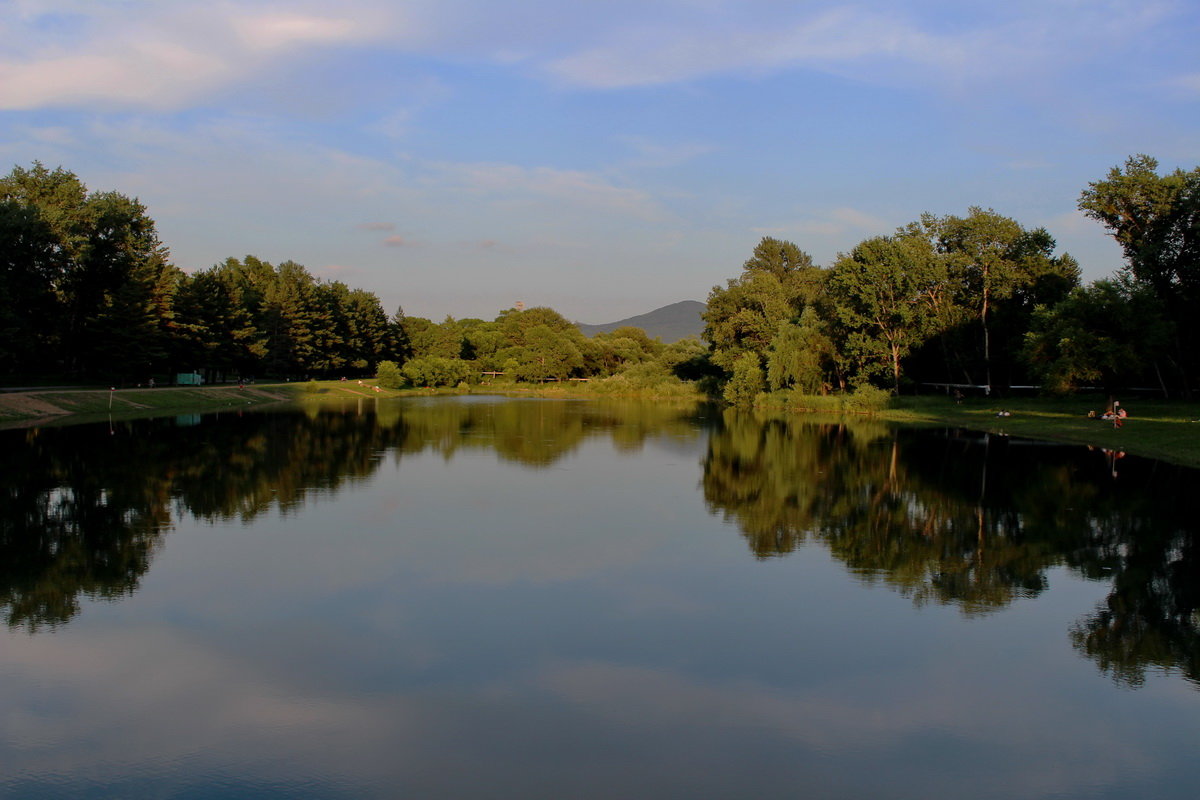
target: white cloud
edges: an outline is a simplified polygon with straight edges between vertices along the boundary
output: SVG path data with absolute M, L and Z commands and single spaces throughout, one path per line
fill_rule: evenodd
M 142 105 L 172 104 L 216 84 L 229 73 L 228 64 L 216 56 L 161 43 L 132 46 L 117 53 L 97 53 L 55 56 L 26 63 L 0 63 L 0 109 L 25 110 L 51 105 L 90 105 L 96 102 Z
M 724 74 L 759 74 L 791 69 L 815 69 L 882 84 L 957 86 L 997 76 L 1045 76 L 1063 65 L 1094 60 L 1104 51 L 1115 57 L 1139 34 L 1182 12 L 1172 3 L 1016 3 L 982 11 L 949 15 L 939 2 L 896 4 L 869 0 L 850 6 L 826 1 L 785 6 L 765 0 L 639 3 L 583 2 L 566 5 L 534 0 L 502 4 L 470 0 L 411 0 L 402 5 L 384 0 L 343 0 L 332 13 L 327 3 L 305 0 L 286 4 L 228 0 L 208 4 L 143 0 L 109 3 L 23 1 L 0 7 L 0 29 L 6 44 L 0 55 L 0 109 L 116 104 L 158 108 L 179 108 L 277 65 L 306 61 L 322 49 L 365 45 L 438 59 L 485 61 L 510 69 L 531 69 L 571 86 L 600 89 L 658 85 Z
M 22 45 L 0 52 L 0 109 L 28 109 L 54 106 L 179 108 L 263 69 L 276 58 L 310 56 L 314 47 L 369 40 L 381 34 L 377 15 L 364 8 L 364 13 L 337 17 L 322 13 L 246 13 L 238 3 L 211 4 L 129 2 L 121 4 L 25 4 L 20 8 L 0 13 L 0 29 Z M 71 20 L 70 26 L 46 22 L 65 16 Z
M 265 48 L 274 49 L 292 46 L 338 42 L 350 40 L 359 35 L 359 27 L 352 19 L 310 16 L 295 14 L 270 14 L 238 18 L 232 21 L 232 27 L 247 48 L 254 49 Z

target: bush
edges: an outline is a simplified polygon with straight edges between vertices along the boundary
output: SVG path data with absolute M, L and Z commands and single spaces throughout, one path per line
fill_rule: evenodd
M 753 405 L 755 398 L 765 389 L 765 378 L 761 365 L 761 361 L 757 353 L 747 352 L 738 357 L 733 366 L 733 375 L 725 386 L 723 396 L 726 401 L 734 405 L 747 407 Z
M 452 386 L 466 382 L 473 373 L 473 365 L 460 359 L 430 356 L 410 360 L 404 365 L 402 373 L 414 386 L 423 387 Z
M 879 411 L 887 408 L 891 401 L 892 395 L 890 391 L 870 385 L 863 385 L 858 387 L 851 393 L 845 396 L 847 410 L 863 412 Z
M 400 369 L 395 362 L 386 360 L 380 362 L 378 366 L 376 380 L 379 385 L 385 388 L 392 389 L 399 389 L 403 382 L 403 377 Z

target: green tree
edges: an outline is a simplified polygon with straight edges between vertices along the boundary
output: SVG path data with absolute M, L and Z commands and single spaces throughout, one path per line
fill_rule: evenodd
M 734 363 L 732 376 L 724 388 L 723 396 L 726 401 L 736 406 L 750 406 L 765 387 L 765 377 L 762 369 L 760 356 L 752 352 L 746 352 L 741 354 Z
M 55 283 L 61 270 L 54 231 L 36 207 L 16 200 L 0 200 L 0 298 L 0 372 L 38 369 L 48 353 L 57 356 L 58 348 L 56 319 L 59 312 L 59 302 L 54 290 Z
M 426 356 L 412 359 L 404 364 L 402 371 L 405 377 L 416 386 L 423 387 L 453 386 L 471 379 L 473 369 L 471 364 L 460 359 L 434 356 Z
M 1150 287 L 1162 304 L 1175 327 L 1174 359 L 1179 377 L 1186 392 L 1194 381 L 1200 361 L 1194 345 L 1200 335 L 1200 167 L 1187 171 L 1179 169 L 1164 175 L 1158 174 L 1158 162 L 1146 154 L 1128 158 L 1123 168 L 1113 167 L 1104 180 L 1093 182 L 1081 194 L 1078 207 L 1086 215 L 1102 223 L 1121 246 L 1126 260 L 1126 268 L 1133 279 Z
M 767 359 L 767 377 L 770 388 L 774 390 L 794 388 L 806 394 L 827 393 L 831 387 L 828 379 L 835 354 L 835 349 L 832 341 L 826 332 L 826 325 L 813 306 L 805 309 L 798 324 L 788 322 L 782 323 L 779 332 L 773 341 Z
M 403 376 L 400 369 L 395 362 L 388 360 L 384 360 L 378 363 L 377 372 L 377 380 L 380 386 L 391 389 L 397 389 L 403 384 Z
M 48 323 L 31 326 L 44 342 L 54 345 L 56 352 L 42 355 L 43 360 L 58 360 L 66 369 L 105 372 L 128 369 L 131 361 L 148 367 L 166 351 L 157 340 L 158 324 L 147 316 L 159 307 L 154 291 L 165 285 L 158 278 L 168 266 L 167 250 L 158 239 L 155 225 L 140 202 L 113 191 L 90 193 L 76 175 L 61 168 L 50 170 L 36 162 L 30 170 L 17 167 L 0 181 L 0 201 L 5 208 L 0 225 L 6 256 L 0 260 L 0 288 L 11 288 L 15 296 L 32 300 L 36 312 L 47 314 Z M 141 330 L 139 352 L 116 357 L 123 350 L 111 337 L 120 336 L 128 343 L 129 329 Z M 24 310 L 6 314 L 8 327 L 31 329 Z
M 929 239 L 909 234 L 868 239 L 837 260 L 829 278 L 829 288 L 838 318 L 848 331 L 847 348 L 860 375 L 887 374 L 895 391 L 899 391 L 902 360 L 911 350 L 937 331 L 941 323 L 935 300 L 944 294 L 947 276 L 944 262 L 935 254 Z
M 1042 228 L 1027 230 L 1016 221 L 990 210 L 972 206 L 966 217 L 922 215 L 920 226 L 910 226 L 909 232 L 923 231 L 932 241 L 936 250 L 945 260 L 948 282 L 947 302 L 937 310 L 942 317 L 942 330 L 949 330 L 959 318 L 973 319 L 978 324 L 979 352 L 983 383 L 991 387 L 997 382 L 994 367 L 997 354 L 1016 352 L 1033 309 L 1033 302 L 1054 303 L 1078 283 L 1078 266 L 1069 255 L 1054 256 L 1055 240 Z M 997 337 L 997 315 L 1002 319 L 1001 335 Z
M 755 248 L 752 257 L 745 262 L 741 276 L 728 280 L 726 287 L 714 287 L 709 295 L 707 307 L 703 315 L 705 322 L 704 339 L 710 343 L 713 362 L 728 372 L 744 352 L 765 353 L 782 323 L 798 319 L 804 307 L 812 303 L 821 295 L 824 272 L 812 264 L 811 258 L 793 243 L 764 237 Z
M 1031 328 L 1026 335 L 1026 356 L 1038 371 L 1044 385 L 1053 392 L 1069 392 L 1088 384 L 1099 385 L 1109 392 L 1132 383 L 1161 377 L 1156 365 L 1158 355 L 1164 352 L 1170 342 L 1170 325 L 1157 298 L 1148 287 L 1133 282 L 1099 281 L 1088 287 L 1076 289 L 1066 299 L 1051 307 L 1042 307 L 1034 315 Z

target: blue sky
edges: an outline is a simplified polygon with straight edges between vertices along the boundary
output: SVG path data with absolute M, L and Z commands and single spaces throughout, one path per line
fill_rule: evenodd
M 704 300 L 711 287 L 735 275 L 762 235 L 790 239 L 824 265 L 866 237 L 890 232 L 924 213 L 961 214 L 975 204 L 1048 229 L 1081 263 L 1086 280 L 1108 277 L 1120 264 L 1120 253 L 1101 228 L 1075 211 L 1079 191 L 1136 152 L 1154 155 L 1166 169 L 1200 165 L 1200 5 L 1194 1 L 1046 0 L 829 3 L 764 0 L 554 0 L 365 0 L 262 2 L 247 0 L 0 0 L 0 165 L 63 165 L 93 188 L 133 194 L 146 204 L 177 265 L 191 271 L 243 254 L 302 263 L 315 275 L 374 291 L 388 310 L 432 317 L 491 317 L 519 300 L 586 322 L 611 321 L 683 299 Z

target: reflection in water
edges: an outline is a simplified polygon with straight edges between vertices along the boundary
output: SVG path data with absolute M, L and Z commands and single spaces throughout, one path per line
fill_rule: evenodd
M 1113 581 L 1105 604 L 1071 631 L 1072 642 L 1119 682 L 1140 685 L 1149 666 L 1177 672 L 1200 684 L 1200 565 L 1195 522 L 1200 516 L 1195 471 L 1140 459 L 1125 459 L 1116 480 L 1110 454 L 959 431 L 936 433 L 861 423 L 819 424 L 801 417 L 758 419 L 749 414 L 726 411 L 722 426 L 711 435 L 704 466 L 704 493 L 710 509 L 736 522 L 757 558 L 785 555 L 807 540 L 820 542 L 865 582 L 883 581 L 919 603 L 956 604 L 966 614 L 988 613 L 1045 590 L 1047 569 L 1064 565 L 1089 578 Z
M 132 594 L 173 519 L 182 513 L 207 521 L 239 519 L 247 524 L 272 508 L 286 515 L 301 508 L 309 497 L 338 490 L 372 476 L 386 453 L 397 459 L 431 450 L 449 459 L 464 449 L 495 451 L 502 460 L 541 469 L 571 453 L 587 436 L 610 435 L 623 449 L 638 449 L 649 437 L 695 436 L 694 408 L 555 402 L 465 402 L 441 400 L 401 403 L 308 406 L 304 413 L 251 413 L 163 420 L 152 420 L 3 432 L 0 467 L 5 482 L 0 494 L 0 612 L 9 626 L 34 631 L 67 623 L 79 610 L 79 598 L 112 599 Z
M 23 797 L 271 796 L 438 797 L 1192 797 L 1200 772 L 1191 749 L 1200 695 L 1162 671 L 1197 677 L 1193 472 L 1131 458 L 1118 460 L 1081 448 L 1046 447 L 974 434 L 648 406 L 467 397 L 327 406 L 286 413 L 222 414 L 182 428 L 168 420 L 0 433 L 0 609 L 12 629 L 0 634 L 0 795 Z M 1095 671 L 1094 663 L 1126 685 L 1145 679 L 1155 690 L 1125 693 Z
M 0 461 L 6 485 L 0 493 L 0 610 L 9 626 L 34 631 L 63 624 L 79 612 L 80 598 L 113 599 L 133 593 L 174 518 L 251 521 L 265 512 L 294 513 L 311 497 L 366 480 L 388 459 L 435 451 L 449 461 L 462 451 L 492 452 L 504 461 L 539 470 L 557 464 L 589 437 L 606 436 L 621 450 L 636 450 L 651 437 L 690 439 L 714 416 L 703 467 L 702 490 L 709 509 L 736 524 L 759 559 L 789 554 L 805 541 L 820 543 L 863 581 L 885 583 L 919 603 L 953 604 L 969 615 L 990 613 L 1046 590 L 1048 569 L 1065 566 L 1088 578 L 1113 582 L 1107 601 L 1070 631 L 1073 644 L 1119 681 L 1136 686 L 1148 667 L 1172 670 L 1200 683 L 1200 564 L 1194 522 L 1200 515 L 1194 471 L 1132 458 L 1122 460 L 1118 479 L 1107 455 L 968 433 L 898 429 L 867 421 L 820 423 L 801 417 L 759 419 L 751 414 L 644 405 L 469 399 L 310 407 L 305 412 L 221 415 L 182 427 L 163 420 L 5 432 Z

